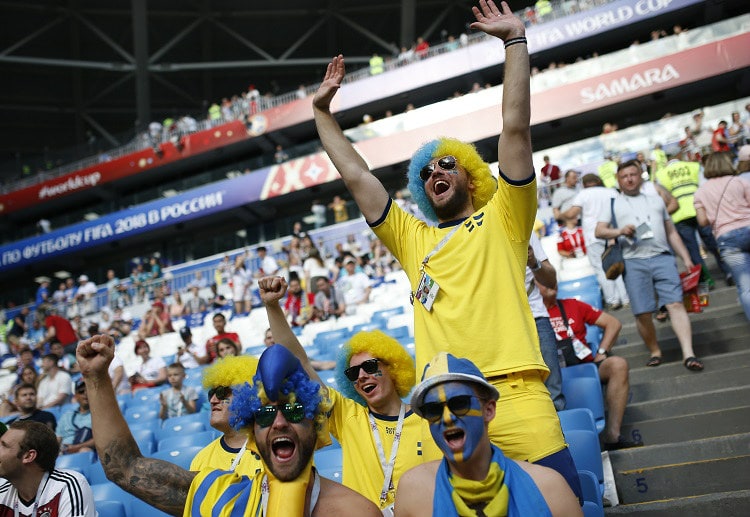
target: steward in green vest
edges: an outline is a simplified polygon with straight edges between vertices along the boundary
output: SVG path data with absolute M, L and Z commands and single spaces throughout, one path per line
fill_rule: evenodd
M 373 54 L 369 61 L 370 71 L 370 75 L 376 75 L 380 74 L 384 72 L 384 61 L 382 57 L 377 54 Z
M 598 167 L 598 174 L 605 187 L 618 189 L 619 187 L 617 180 L 617 170 L 618 166 L 617 162 L 612 159 L 612 157 L 607 157 L 605 161 Z

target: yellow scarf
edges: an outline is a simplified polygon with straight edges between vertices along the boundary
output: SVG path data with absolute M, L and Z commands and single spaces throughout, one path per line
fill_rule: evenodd
M 467 480 L 454 475 L 450 477 L 450 482 L 454 490 L 451 495 L 454 505 L 459 516 L 466 517 L 486 516 L 491 517 L 505 517 L 508 511 L 509 493 L 507 485 L 503 484 L 504 472 L 497 463 L 492 462 L 487 477 L 481 481 Z

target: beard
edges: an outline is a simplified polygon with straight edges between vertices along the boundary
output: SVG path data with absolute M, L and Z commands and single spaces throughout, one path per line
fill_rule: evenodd
M 439 220 L 448 221 L 453 220 L 457 214 L 463 210 L 466 205 L 470 200 L 469 190 L 464 188 L 459 189 L 455 187 L 453 193 L 441 206 L 436 206 L 430 198 L 430 203 Z
M 265 465 L 275 478 L 284 482 L 296 480 L 311 461 L 313 454 L 316 441 L 316 434 L 310 430 L 304 437 L 299 437 L 295 445 L 297 454 L 294 462 L 280 465 L 274 463 L 273 459 L 274 455 L 272 447 L 265 442 L 257 442 L 258 451 Z

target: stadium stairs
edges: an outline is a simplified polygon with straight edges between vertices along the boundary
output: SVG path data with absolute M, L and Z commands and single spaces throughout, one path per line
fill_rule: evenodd
M 631 391 L 622 429 L 622 435 L 643 438 L 645 447 L 609 452 L 621 505 L 606 510 L 606 516 L 622 515 L 690 517 L 750 515 L 750 369 L 750 327 L 738 303 L 736 289 L 717 280 L 717 288 L 710 293 L 710 305 L 701 313 L 691 315 L 695 353 L 704 361 L 705 371 L 698 373 L 689 371 L 683 366 L 679 345 L 669 323 L 656 322 L 658 339 L 663 351 L 664 362 L 659 367 L 646 367 L 648 352 L 638 334 L 631 314 L 625 309 L 614 313 L 624 324 L 615 352 L 628 359 L 631 369 Z

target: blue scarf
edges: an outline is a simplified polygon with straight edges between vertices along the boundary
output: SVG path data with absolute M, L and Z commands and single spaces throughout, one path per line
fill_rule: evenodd
M 532 478 L 515 462 L 506 458 L 498 447 L 492 445 L 492 463 L 497 465 L 504 476 L 503 482 L 508 489 L 509 495 L 507 510 L 507 517 L 523 517 L 532 515 L 538 517 L 551 517 L 552 515 L 547 504 Z M 437 473 L 435 491 L 433 499 L 433 517 L 459 517 L 452 498 L 453 488 L 451 482 L 452 475 L 449 468 L 447 459 L 443 459 Z M 486 517 L 498 517 L 493 514 Z

